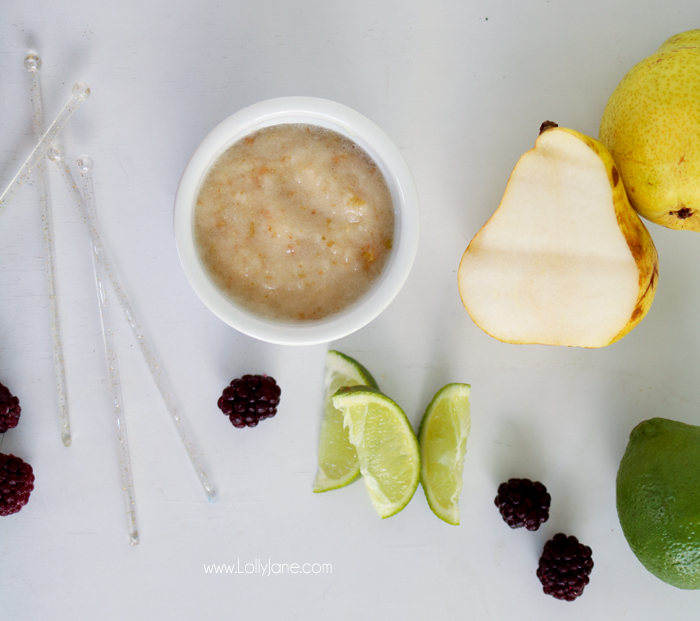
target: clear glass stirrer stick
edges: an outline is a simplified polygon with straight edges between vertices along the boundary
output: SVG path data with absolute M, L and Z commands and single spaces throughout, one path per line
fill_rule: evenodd
M 132 546 L 139 543 L 139 533 L 131 464 L 122 394 L 111 319 L 110 307 L 106 290 L 106 275 L 105 254 L 97 241 L 91 233 L 90 238 L 92 250 L 93 267 L 97 291 L 103 339 L 109 374 L 110 391 L 116 416 L 119 457 L 125 505 L 127 514 L 129 539 Z M 78 192 L 67 164 L 64 159 L 65 152 L 62 146 L 55 143 L 48 149 L 48 157 L 58 165 L 64 177 L 72 189 Z M 83 218 L 90 222 L 92 231 L 95 216 L 93 203 L 87 196 L 79 201 Z
M 204 467 L 202 458 L 186 420 L 181 415 L 172 385 L 139 323 L 127 296 L 117 276 L 107 250 L 100 240 L 99 232 L 94 221 L 86 217 L 91 236 L 101 252 L 106 271 L 118 300 L 123 310 L 166 407 L 176 427 L 179 436 L 202 487 L 209 501 L 214 503 L 218 498 L 218 494 Z M 59 167 L 81 214 L 86 214 L 85 203 L 76 185 L 69 168 L 59 163 Z M 91 172 L 85 169 L 84 160 L 88 160 L 88 156 L 83 156 L 78 163 L 82 175 L 89 174 L 91 179 Z
M 60 329 L 54 260 L 55 254 L 53 219 L 50 201 L 48 180 L 46 172 L 46 161 L 42 158 L 37 165 L 38 171 L 38 187 L 40 195 L 41 216 L 44 226 L 44 234 L 49 307 L 51 319 L 51 327 L 55 376 L 57 389 L 58 405 L 62 442 L 67 447 L 71 445 L 71 432 L 68 408 L 68 402 L 65 369 Z M 33 123 L 35 139 L 40 140 L 44 132 L 44 120 L 39 77 L 39 70 L 41 66 L 41 59 L 32 53 L 25 58 L 24 65 L 31 77 L 30 85 L 33 108 Z
M 65 126 L 69 119 L 80 103 L 88 98 L 91 91 L 86 83 L 78 83 L 73 86 L 71 98 L 41 138 L 9 185 L 0 196 L 0 214 L 24 182 L 39 163 L 51 144 Z

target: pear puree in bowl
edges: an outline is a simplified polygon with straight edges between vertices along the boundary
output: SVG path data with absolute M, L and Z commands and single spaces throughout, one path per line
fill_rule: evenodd
M 358 145 L 335 131 L 309 124 L 281 124 L 263 128 L 235 143 L 212 166 L 199 191 L 195 211 L 195 239 L 200 258 L 213 282 L 238 305 L 262 317 L 285 322 L 301 322 L 321 319 L 338 312 L 360 298 L 381 273 L 392 247 L 394 230 L 394 205 L 386 180 L 375 163 Z

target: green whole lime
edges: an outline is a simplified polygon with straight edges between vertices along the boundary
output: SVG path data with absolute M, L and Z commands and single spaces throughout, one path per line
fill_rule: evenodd
M 648 571 L 667 583 L 682 589 L 700 589 L 700 427 L 661 418 L 654 418 L 641 423 L 633 429 L 618 471 L 616 488 L 618 516 L 625 536 L 633 552 Z

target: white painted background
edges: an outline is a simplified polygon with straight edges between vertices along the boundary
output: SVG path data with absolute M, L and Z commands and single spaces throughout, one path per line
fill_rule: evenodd
M 0 618 L 5 619 L 623 619 L 698 619 L 700 593 L 675 590 L 647 573 L 628 548 L 617 522 L 614 494 L 615 473 L 633 425 L 654 415 L 700 424 L 700 236 L 648 226 L 660 255 L 660 280 L 654 305 L 644 322 L 621 342 L 599 351 L 502 344 L 480 332 L 462 308 L 456 285 L 456 269 L 465 246 L 498 205 L 513 164 L 534 142 L 541 122 L 548 119 L 595 136 L 606 100 L 624 73 L 673 34 L 700 26 L 700 10 L 695 0 L 552 2 L 301 0 L 294 2 L 127 0 L 115 2 L 5 0 L 0 7 L 0 181 L 7 184 L 33 145 L 28 79 L 22 60 L 30 49 L 40 53 L 46 118 L 54 117 L 79 79 L 89 82 L 93 95 L 76 113 L 63 138 L 69 156 L 89 153 L 95 161 L 96 196 L 104 237 L 188 415 L 222 498 L 216 506 L 207 504 L 127 325 L 115 314 L 142 543 L 129 548 L 86 231 L 53 168 L 51 182 L 57 221 L 58 284 L 74 439 L 68 450 L 59 442 L 37 189 L 28 184 L 0 216 L 0 380 L 22 399 L 21 424 L 0 438 L 0 451 L 18 455 L 33 465 L 38 482 L 29 503 L 19 514 L 0 519 Z M 325 346 L 294 348 L 264 344 L 232 331 L 201 305 L 180 270 L 172 232 L 173 195 L 190 154 L 208 131 L 242 106 L 285 94 L 325 97 L 355 108 L 382 127 L 399 146 L 413 172 L 422 203 L 422 235 L 415 267 L 395 302 L 365 329 L 332 345 L 364 362 L 416 426 L 433 393 L 448 381 L 472 383 L 473 424 L 465 467 L 461 527 L 446 526 L 431 513 L 420 489 L 405 511 L 383 523 L 374 514 L 362 483 L 320 496 L 311 493 L 321 412 Z M 595 568 L 583 597 L 570 605 L 542 595 L 535 571 L 543 543 L 558 531 L 576 535 L 593 549 Z M 215 407 L 220 392 L 231 379 L 247 372 L 272 374 L 283 387 L 279 416 L 251 430 L 235 430 Z M 554 497 L 550 520 L 536 533 L 509 530 L 492 505 L 498 483 L 512 476 L 539 478 Z M 205 575 L 204 564 L 254 561 L 332 563 L 332 575 Z

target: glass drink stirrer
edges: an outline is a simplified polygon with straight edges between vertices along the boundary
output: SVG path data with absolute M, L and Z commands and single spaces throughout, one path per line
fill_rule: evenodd
M 9 202 L 32 172 L 40 163 L 42 158 L 53 141 L 64 127 L 80 103 L 88 98 L 90 94 L 90 89 L 86 83 L 78 83 L 73 86 L 71 98 L 41 138 L 9 185 L 0 196 L 0 214 Z
M 56 296 L 55 257 L 53 218 L 50 202 L 46 165 L 46 160 L 42 157 L 39 161 L 37 166 L 41 216 L 44 226 L 44 234 L 49 307 L 51 319 L 51 328 L 53 347 L 53 355 L 62 443 L 67 447 L 71 445 L 71 431 L 70 427 L 65 369 L 60 329 L 58 309 L 58 300 Z M 33 108 L 33 125 L 35 138 L 39 141 L 44 133 L 44 120 L 39 77 L 39 71 L 41 64 L 40 58 L 33 54 L 29 54 L 24 61 L 24 65 L 31 77 L 30 85 Z
M 140 542 L 132 472 L 122 395 L 108 297 L 106 293 L 106 273 L 105 256 L 93 235 L 94 209 L 91 198 L 85 193 L 85 199 L 78 202 L 83 218 L 89 223 L 93 268 L 98 298 L 103 340 L 109 376 L 110 391 L 116 417 L 119 459 L 125 505 L 126 509 L 130 544 L 135 545 Z M 64 148 L 55 142 L 48 150 L 48 157 L 56 163 L 73 190 L 78 191 L 64 158 Z
M 117 276 L 107 250 L 101 241 L 94 213 L 94 195 L 92 183 L 92 161 L 87 155 L 80 158 L 78 166 L 86 184 L 85 200 L 80 193 L 69 168 L 63 159 L 63 149 L 53 144 L 48 155 L 57 164 L 72 197 L 82 216 L 87 222 L 93 246 L 97 248 L 104 266 L 104 271 L 111 282 L 113 290 L 123 310 L 162 398 L 175 425 L 180 438 L 207 498 L 212 502 L 218 499 L 218 495 L 203 466 L 201 457 L 185 419 L 180 415 L 172 386 L 137 319 L 129 300 Z M 91 213 L 88 208 L 87 201 L 93 202 Z

